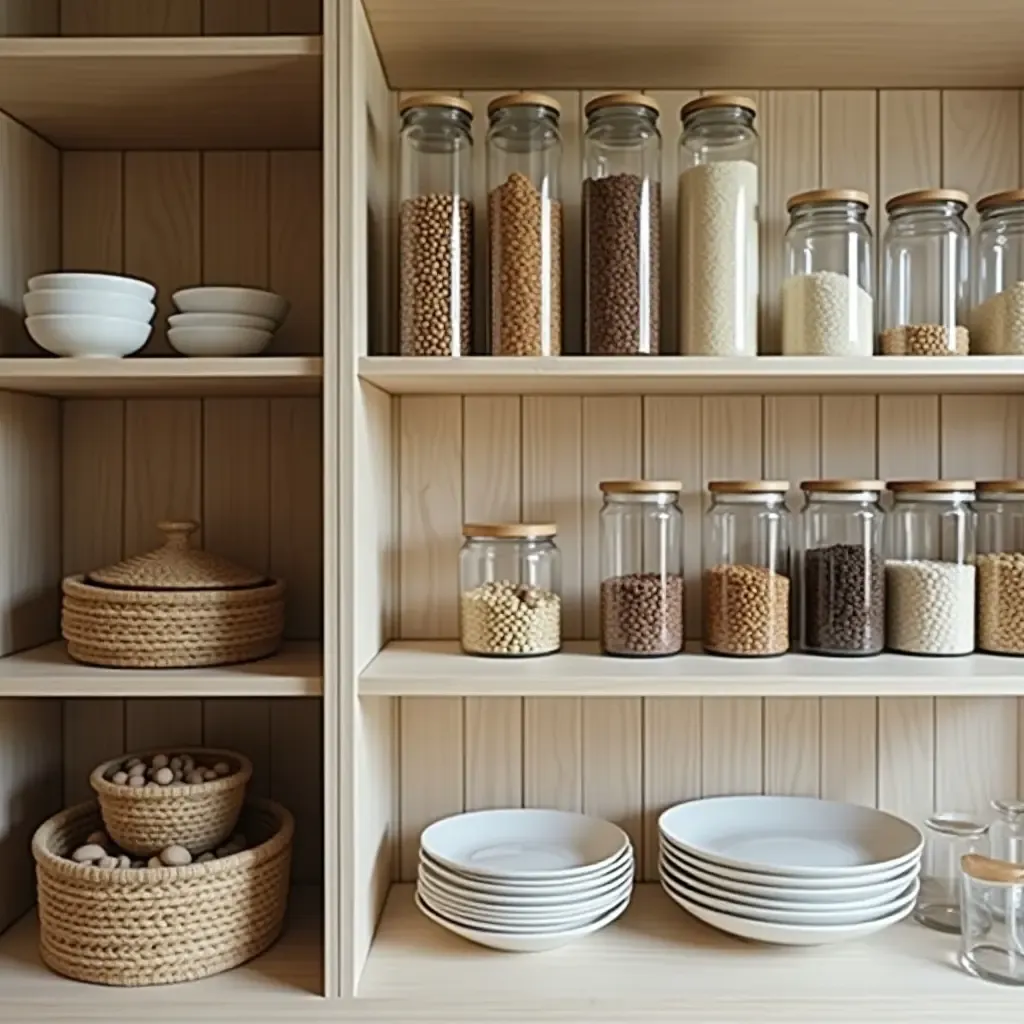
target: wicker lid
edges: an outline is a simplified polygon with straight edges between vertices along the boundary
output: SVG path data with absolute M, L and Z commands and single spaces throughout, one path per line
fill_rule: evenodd
M 895 209 L 907 206 L 942 202 L 962 204 L 966 209 L 970 201 L 968 194 L 960 190 L 934 188 L 932 189 L 919 189 L 900 194 L 891 198 L 886 202 L 885 207 L 887 213 Z
M 801 482 L 800 486 L 803 491 L 812 492 L 847 493 L 883 491 L 886 485 L 880 480 L 857 479 L 826 479 L 822 480 L 809 480 Z
M 467 101 L 459 97 L 446 94 L 434 93 L 424 93 L 406 97 L 400 104 L 397 112 L 401 115 L 412 109 L 430 107 L 435 107 L 453 109 L 463 111 L 472 117 L 473 113 L 472 105 Z
M 463 526 L 463 535 L 467 537 L 518 538 L 551 537 L 556 535 L 557 531 L 556 524 L 550 523 L 529 524 L 525 523 L 495 523 L 491 524 L 475 523 L 468 523 Z
M 88 573 L 84 582 L 125 589 L 158 590 L 198 590 L 247 588 L 267 584 L 267 577 L 237 565 L 226 558 L 190 546 L 190 536 L 199 526 L 195 521 L 159 522 L 158 527 L 166 536 L 164 545 L 152 551 L 131 557 L 113 565 Z
M 757 110 L 755 101 L 749 97 L 727 94 L 713 94 L 696 98 L 683 105 L 680 111 L 680 119 L 684 120 L 692 114 L 699 111 L 713 108 L 736 107 L 756 115 Z
M 789 197 L 786 208 L 789 213 L 796 207 L 823 203 L 854 203 L 868 207 L 870 200 L 868 194 L 864 191 L 852 189 L 816 189 L 798 193 Z
M 654 493 L 679 492 L 683 489 L 681 481 L 675 480 L 616 480 L 612 481 L 603 481 L 598 485 L 603 493 Z

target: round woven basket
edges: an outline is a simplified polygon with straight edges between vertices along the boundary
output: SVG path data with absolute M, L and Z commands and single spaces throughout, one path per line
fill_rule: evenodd
M 287 902 L 294 821 L 289 811 L 269 801 L 259 800 L 247 804 L 242 823 L 254 847 L 222 860 L 176 868 L 105 870 L 63 859 L 101 825 L 97 805 L 92 801 L 66 810 L 39 826 L 31 846 L 36 863 L 41 957 L 51 969 L 76 980 L 115 986 L 144 986 L 196 980 L 233 968 L 264 952 L 282 931 Z
M 131 756 L 145 760 L 162 751 L 151 751 L 125 755 L 99 765 L 90 775 L 90 784 L 97 795 L 104 826 L 111 839 L 126 852 L 138 857 L 149 857 L 172 845 L 184 846 L 195 856 L 224 844 L 236 827 L 245 799 L 246 788 L 252 774 L 252 764 L 246 757 L 236 752 L 203 748 L 176 748 L 175 753 L 193 755 L 198 762 L 210 764 L 223 760 L 231 765 L 233 773 L 213 781 L 195 785 L 183 784 L 136 788 L 111 782 L 107 777 Z

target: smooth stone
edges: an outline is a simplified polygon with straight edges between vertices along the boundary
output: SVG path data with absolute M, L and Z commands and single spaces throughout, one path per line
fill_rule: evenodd
M 105 849 L 97 844 L 86 844 L 76 849 L 71 855 L 71 859 L 78 863 L 87 863 L 99 860 L 107 856 Z
M 163 850 L 160 855 L 159 859 L 165 865 L 170 867 L 185 866 L 192 863 L 192 857 L 189 851 L 185 847 L 174 845 Z

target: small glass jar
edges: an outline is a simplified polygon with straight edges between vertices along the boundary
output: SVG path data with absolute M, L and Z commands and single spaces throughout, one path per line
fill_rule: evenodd
M 607 481 L 600 484 L 605 500 L 600 516 L 601 577 L 600 606 L 601 647 L 605 654 L 633 657 L 654 657 L 678 654 L 684 645 L 683 515 L 677 500 L 683 484 L 677 481 Z
M 463 529 L 464 541 L 460 554 L 460 636 L 463 651 L 469 654 L 502 657 L 527 657 L 556 653 L 561 645 L 560 554 L 555 542 L 556 528 L 554 524 L 509 524 L 466 524 Z
M 959 963 L 968 972 L 987 981 L 1017 986 L 1024 985 L 1024 865 L 993 859 L 977 853 L 963 856 L 961 863 L 961 942 Z
M 997 815 L 989 830 L 991 855 L 995 858 L 1024 865 L 1024 801 L 996 799 L 991 804 Z
M 970 654 L 975 648 L 976 516 L 971 506 L 975 485 L 969 481 L 906 481 L 888 483 L 895 500 L 888 521 L 888 558 L 886 570 L 887 646 L 893 651 L 925 655 L 950 656 Z
M 596 97 L 586 105 L 587 128 L 584 138 L 583 226 L 584 242 L 584 307 L 586 350 L 590 355 L 659 354 L 661 214 L 661 137 L 658 128 L 659 107 L 652 98 L 640 93 L 618 93 Z
M 921 874 L 921 886 L 913 914 L 918 923 L 942 932 L 957 933 L 961 930 L 960 884 L 962 857 L 972 853 L 988 853 L 988 825 L 972 821 L 965 814 L 943 813 L 931 816 L 924 822 L 925 850 Z
M 871 356 L 874 351 L 873 250 L 872 232 L 867 222 L 869 198 L 864 191 L 825 189 L 796 194 L 787 201 L 790 223 L 785 236 L 786 277 L 782 288 L 782 348 L 785 355 L 846 356 Z
M 679 233 L 679 293 L 682 305 L 680 351 L 689 356 L 753 356 L 757 355 L 759 276 L 758 238 L 759 168 L 759 138 L 754 125 L 757 108 L 752 100 L 739 96 L 711 95 L 692 100 L 681 108 L 682 133 L 680 141 L 678 199 Z
M 973 307 L 971 317 L 972 342 L 976 353 L 993 355 L 1024 355 L 1024 190 L 1012 190 L 986 196 L 977 202 L 980 220 L 976 235 Z
M 709 653 L 749 657 L 764 657 L 784 654 L 789 648 L 790 608 L 790 515 L 785 498 L 789 483 L 778 481 L 713 481 L 707 485 L 712 499 L 704 521 L 704 650 Z
M 457 356 L 470 354 L 472 337 L 471 301 L 473 220 L 472 191 L 472 106 L 462 98 L 433 94 L 412 96 L 401 103 L 399 232 L 400 236 L 400 351 L 403 356 Z
M 803 650 L 815 654 L 845 656 L 867 656 L 879 654 L 884 649 L 885 597 L 884 513 L 879 500 L 884 484 L 871 480 L 821 480 L 801 483 L 806 499 L 801 515 L 800 575 L 801 643 Z
M 978 483 L 976 504 L 977 526 L 978 648 L 991 653 L 1018 655 L 1024 654 L 1024 480 L 1006 480 Z
M 884 237 L 883 302 L 881 348 L 883 355 L 937 356 L 968 355 L 970 347 L 967 316 L 970 257 L 970 232 L 964 216 L 970 198 L 963 192 L 946 189 L 927 189 L 896 196 L 885 205 L 890 220 Z
M 490 353 L 507 356 L 550 356 L 562 353 L 562 264 L 563 244 L 560 181 L 562 154 L 559 103 L 540 93 L 521 92 L 498 97 L 487 106 L 490 122 L 487 138 L 487 175 L 489 195 Z

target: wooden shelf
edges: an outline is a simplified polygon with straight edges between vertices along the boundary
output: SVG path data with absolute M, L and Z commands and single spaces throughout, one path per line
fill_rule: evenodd
M 321 143 L 321 40 L 317 37 L 205 37 L 179 38 L 0 38 L 0 108 L 62 149 L 317 149 Z

